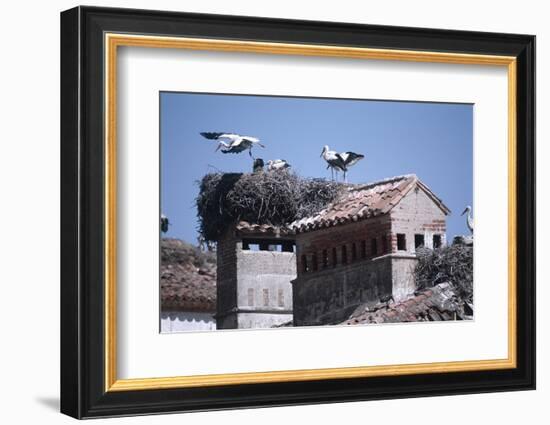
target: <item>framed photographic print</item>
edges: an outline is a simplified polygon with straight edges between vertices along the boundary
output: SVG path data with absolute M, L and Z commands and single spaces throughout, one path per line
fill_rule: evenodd
M 61 412 L 79 418 L 530 389 L 535 388 L 535 267 L 534 36 L 121 9 L 78 7 L 61 13 L 61 159 L 62 165 Z

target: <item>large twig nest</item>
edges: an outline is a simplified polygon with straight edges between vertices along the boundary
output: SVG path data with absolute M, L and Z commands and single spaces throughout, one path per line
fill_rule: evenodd
M 450 282 L 456 290 L 459 296 L 465 301 L 471 303 L 473 298 L 473 245 L 456 244 L 433 250 L 426 250 L 418 255 L 418 262 L 414 272 L 418 290 L 431 287 L 442 282 Z
M 200 183 L 200 190 L 196 202 L 199 221 L 199 232 L 205 241 L 217 241 L 229 225 L 242 220 L 257 224 L 268 224 L 278 226 L 283 226 L 297 219 L 312 215 L 324 208 L 342 193 L 343 184 L 323 179 L 310 179 L 302 178 L 292 172 L 286 171 L 275 171 L 255 173 L 211 173 L 204 176 Z

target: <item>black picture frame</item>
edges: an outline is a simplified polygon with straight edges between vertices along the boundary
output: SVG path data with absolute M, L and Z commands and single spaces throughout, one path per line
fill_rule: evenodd
M 61 412 L 76 418 L 83 418 L 269 406 L 306 404 L 535 389 L 535 37 L 531 35 L 474 32 L 229 16 L 109 8 L 77 7 L 61 13 Z M 517 299 L 517 367 L 512 369 L 288 382 L 111 392 L 105 391 L 104 290 L 105 251 L 104 242 L 104 128 L 104 36 L 106 32 L 263 41 L 281 43 L 304 43 L 322 45 L 514 56 L 517 60 Z

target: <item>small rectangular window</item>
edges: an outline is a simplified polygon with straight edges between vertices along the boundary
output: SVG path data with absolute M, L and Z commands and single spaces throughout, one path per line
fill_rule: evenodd
M 405 234 L 397 234 L 397 250 L 402 251 L 406 251 L 406 238 Z
M 365 259 L 367 255 L 366 250 L 366 241 L 364 240 L 362 241 L 361 242 L 361 258 L 364 259 Z
M 280 307 L 284 307 L 284 293 L 283 289 L 278 289 L 278 306 Z
M 442 244 L 442 240 L 441 235 L 437 234 L 436 234 L 434 235 L 433 236 L 433 248 L 435 249 L 440 248 Z
M 425 243 L 423 234 L 415 234 L 415 249 L 417 249 L 423 247 L 424 247 Z
M 307 256 L 305 254 L 301 256 L 302 270 L 304 273 L 309 271 L 308 270 Z
M 332 266 L 335 267 L 337 266 L 337 250 L 334 246 L 334 248 L 332 248 Z
M 269 306 L 269 289 L 265 288 L 263 290 L 263 299 L 264 305 L 265 307 Z
M 355 241 L 353 244 L 352 242 L 352 248 L 351 252 L 352 262 L 356 261 L 357 259 L 357 249 Z
M 282 245 L 282 251 L 285 252 L 293 252 L 294 250 L 294 244 L 291 242 L 284 242 Z
M 248 291 L 248 306 L 253 307 L 254 305 L 254 288 L 249 288 Z
M 328 256 L 328 252 L 326 249 L 322 251 L 322 265 L 323 269 L 324 269 L 328 267 L 328 263 L 329 259 Z
M 342 247 L 342 264 L 347 264 L 347 247 L 348 246 L 344 245 Z
M 377 239 L 375 238 L 374 237 L 371 241 L 371 256 L 375 256 L 378 254 Z

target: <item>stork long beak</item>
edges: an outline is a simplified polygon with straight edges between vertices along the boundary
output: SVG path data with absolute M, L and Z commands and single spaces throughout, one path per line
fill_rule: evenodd
M 465 214 L 468 210 L 468 208 L 466 208 L 461 214 L 461 216 Z
M 257 144 L 263 148 L 265 148 L 265 145 L 264 145 L 260 143 Z
M 216 153 L 219 149 L 220 149 L 222 145 L 220 144 L 219 143 L 215 150 Z

